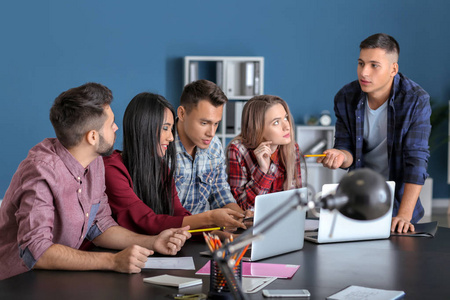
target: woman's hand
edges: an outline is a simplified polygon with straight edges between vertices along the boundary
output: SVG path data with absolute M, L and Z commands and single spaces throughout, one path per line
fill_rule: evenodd
M 255 149 L 253 151 L 256 157 L 259 166 L 262 172 L 267 173 L 269 169 L 270 163 L 270 159 L 272 152 L 270 146 L 272 143 L 272 141 L 266 141 L 264 142 L 263 142 Z

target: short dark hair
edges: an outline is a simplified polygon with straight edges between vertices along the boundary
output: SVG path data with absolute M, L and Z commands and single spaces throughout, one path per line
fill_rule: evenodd
M 110 105 L 113 99 L 111 90 L 101 84 L 95 83 L 87 83 L 85 84 L 68 90 L 60 94 L 55 100 L 50 110 L 50 120 L 54 128 L 57 137 L 61 144 L 67 148 L 73 147 L 79 144 L 85 134 L 91 130 L 100 130 L 107 116 L 104 112 L 105 106 Z
M 398 55 L 399 57 L 400 49 L 398 42 L 391 36 L 383 33 L 378 33 L 373 35 L 372 35 L 367 38 L 361 42 L 360 46 L 360 50 L 365 49 L 370 49 L 379 48 L 383 49 L 388 53 L 393 53 Z
M 228 99 L 222 90 L 214 83 L 210 81 L 206 80 L 198 80 L 193 82 L 186 85 L 183 90 L 180 100 L 180 105 L 184 107 L 188 113 L 193 108 L 197 106 L 198 102 L 202 100 L 206 100 L 210 102 L 213 106 L 218 107 L 224 105 L 228 100 Z

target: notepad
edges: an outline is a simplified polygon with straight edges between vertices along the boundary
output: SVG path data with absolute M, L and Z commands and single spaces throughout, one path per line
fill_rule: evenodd
M 143 281 L 147 283 L 151 283 L 161 285 L 168 286 L 172 286 L 180 288 L 183 288 L 192 286 L 202 284 L 202 279 L 183 277 L 175 276 L 165 274 L 167 275 L 163 275 L 157 276 L 144 278 Z
M 330 300 L 343 300 L 355 299 L 376 300 L 392 300 L 399 299 L 405 295 L 404 291 L 389 290 L 370 288 L 352 285 L 337 293 L 330 296 L 325 299 Z
M 437 221 L 432 222 L 415 224 L 414 223 L 415 231 L 413 232 L 401 233 L 395 232 L 391 232 L 391 236 L 399 236 L 420 237 L 434 237 L 436 233 L 438 224 Z
M 176 269 L 191 270 L 195 270 L 194 262 L 192 257 L 148 257 L 144 267 L 144 269 Z
M 300 266 L 299 265 L 281 264 L 258 263 L 254 262 L 242 262 L 242 277 L 267 277 L 286 278 L 288 279 L 293 277 L 293 276 Z M 195 273 L 197 275 L 210 275 L 210 260 L 204 266 Z

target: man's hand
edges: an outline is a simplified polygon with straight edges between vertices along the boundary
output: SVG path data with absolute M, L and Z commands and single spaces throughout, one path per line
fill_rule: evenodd
M 391 232 L 406 233 L 409 231 L 413 231 L 415 230 L 414 225 L 409 222 L 411 221 L 406 218 L 398 215 L 398 216 L 392 218 L 391 228 Z
M 317 163 L 322 163 L 324 167 L 326 167 L 332 169 L 337 169 L 343 166 L 346 162 L 347 160 L 347 156 L 345 152 L 337 149 L 329 149 L 323 152 L 327 156 L 323 157 L 318 157 L 317 159 Z M 350 166 L 346 164 L 345 164 L 345 168 L 346 167 Z
M 267 173 L 269 169 L 270 163 L 270 158 L 272 154 L 272 151 L 270 147 L 270 144 L 272 144 L 272 141 L 267 141 L 263 142 L 255 149 L 253 151 L 257 160 L 259 167 L 260 168 L 262 172 Z
M 139 273 L 144 266 L 148 256 L 153 254 L 154 252 L 150 250 L 143 247 L 137 245 L 133 245 L 128 247 L 125 249 L 113 255 L 113 270 L 118 272 L 125 273 Z
M 211 210 L 211 215 L 213 223 L 217 225 L 218 226 L 224 227 L 227 229 L 237 228 L 241 228 L 246 229 L 246 228 L 242 221 L 244 217 L 244 215 L 232 209 L 226 208 L 219 208 L 221 209 L 217 209 Z
M 153 245 L 153 249 L 159 253 L 167 255 L 175 255 L 181 248 L 184 245 L 185 241 L 191 237 L 191 235 L 188 231 L 190 227 L 186 225 L 185 227 L 176 229 L 169 229 L 162 231 L 159 235 L 155 236 L 155 239 Z
M 247 228 L 251 226 L 253 226 L 253 222 L 254 212 L 253 210 L 246 210 L 244 213 L 244 224 Z

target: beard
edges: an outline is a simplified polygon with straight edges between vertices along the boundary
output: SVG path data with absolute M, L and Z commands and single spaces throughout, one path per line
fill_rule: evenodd
M 114 142 L 112 144 L 108 144 L 104 138 L 100 133 L 99 138 L 100 136 L 99 141 L 100 143 L 98 151 L 97 150 L 98 155 L 103 156 L 108 156 L 112 154 L 114 150 Z M 114 136 L 114 140 L 115 142 L 116 136 L 116 132 Z

